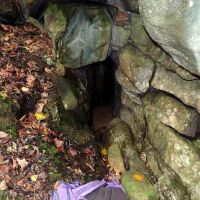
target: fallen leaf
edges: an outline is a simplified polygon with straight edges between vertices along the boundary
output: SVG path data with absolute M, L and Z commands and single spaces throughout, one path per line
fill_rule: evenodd
M 6 181 L 4 180 L 0 182 L 0 191 L 3 191 L 7 189 Z
M 27 84 L 31 87 L 33 87 L 35 83 L 35 79 L 37 79 L 32 75 L 28 75 L 26 79 Z
M 132 178 L 135 180 L 140 181 L 144 181 L 144 176 L 137 174 L 133 174 Z
M 27 134 L 23 129 L 20 129 L 19 131 L 18 129 L 19 135 L 22 139 L 23 138 L 27 136 Z
M 5 100 L 7 97 L 8 99 L 8 95 L 6 91 L 1 91 L 0 93 L 0 97 Z
M 26 87 L 22 87 L 21 90 L 26 93 L 30 92 L 30 89 Z
M 61 184 L 61 181 L 57 181 L 54 186 L 54 189 L 57 190 Z
M 20 166 L 22 170 L 26 167 L 27 167 L 29 163 L 24 159 L 21 159 L 17 158 L 17 162 Z
M 108 155 L 107 154 L 107 151 L 104 147 L 101 151 L 101 155 L 104 156 Z
M 36 182 L 38 177 L 38 175 L 33 175 L 30 177 L 31 181 Z
M 93 151 L 89 148 L 84 148 L 82 151 L 87 155 L 91 157 L 94 157 L 96 155 L 94 151 Z
M 0 139 L 4 139 L 8 138 L 9 135 L 6 133 L 2 131 L 0 131 Z
M 0 168 L 0 173 L 7 174 L 8 174 L 9 170 L 10 172 L 10 167 L 7 165 L 1 165 Z
M 0 162 L 3 162 L 4 158 L 4 156 L 0 154 Z
M 57 148 L 62 147 L 64 142 L 56 138 L 55 137 L 54 142 Z
M 43 113 L 44 112 L 36 112 L 35 115 L 36 119 L 39 121 L 46 119 L 48 115 Z
M 70 148 L 67 152 L 69 155 L 70 156 L 74 157 L 78 155 L 76 154 L 78 154 L 76 149 Z

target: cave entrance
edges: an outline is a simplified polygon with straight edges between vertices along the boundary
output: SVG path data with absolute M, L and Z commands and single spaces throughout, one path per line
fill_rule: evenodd
M 120 102 L 120 87 L 116 80 L 115 75 L 115 71 L 117 67 L 116 63 L 115 63 L 111 57 L 108 57 L 105 61 L 93 64 L 89 66 L 87 66 L 87 81 L 88 85 L 87 87 L 89 98 L 89 124 L 90 128 L 94 131 L 97 137 L 97 139 L 100 139 L 100 135 L 105 131 L 105 128 L 111 120 L 119 114 Z

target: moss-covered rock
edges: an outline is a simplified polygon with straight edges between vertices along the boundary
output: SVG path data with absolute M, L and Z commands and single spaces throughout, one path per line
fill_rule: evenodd
M 112 31 L 112 40 L 111 42 L 112 46 L 119 48 L 123 47 L 127 42 L 130 35 L 130 26 L 125 27 L 119 26 L 114 25 Z
M 142 53 L 132 46 L 130 45 L 128 45 L 121 49 L 119 57 L 120 67 L 120 68 L 122 72 L 135 86 L 141 93 L 145 93 L 149 87 L 149 82 L 152 76 L 154 68 L 154 63 L 151 59 L 147 57 Z
M 58 93 L 62 100 L 62 102 L 64 106 L 65 110 L 72 110 L 72 111 L 76 109 L 78 105 L 78 92 L 76 88 L 76 84 L 71 81 L 68 79 L 61 77 L 58 76 L 57 79 L 57 83 Z
M 56 4 L 50 4 L 44 16 L 45 22 L 45 26 L 49 33 L 52 39 L 54 46 L 54 52 L 58 59 L 58 65 L 63 65 L 68 68 L 76 68 L 94 63 L 95 62 L 103 61 L 107 56 L 109 50 L 111 35 L 112 22 L 108 12 L 106 8 L 101 6 L 89 6 L 78 4 L 64 4 L 60 5 Z
M 200 195 L 198 187 L 200 183 L 200 173 L 199 175 L 200 167 L 200 160 L 199 155 L 193 143 L 187 139 L 184 138 L 178 135 L 176 131 L 160 122 L 156 118 L 155 119 L 151 113 L 145 112 L 148 124 L 149 129 L 148 134 L 148 138 L 150 142 L 160 155 L 166 164 L 179 176 L 181 180 L 188 190 L 192 195 L 191 200 L 198 200 L 200 197 Z
M 46 29 L 51 37 L 51 38 L 53 42 L 55 48 L 55 41 L 59 39 L 62 35 L 65 30 L 67 23 L 67 18 L 60 6 L 57 4 L 49 4 L 48 8 L 47 9 L 44 14 L 44 20 L 45 24 L 44 24 Z
M 180 133 L 187 136 L 194 137 L 195 137 L 196 134 L 198 130 L 198 125 L 200 117 L 198 113 L 193 109 L 190 108 L 186 106 L 176 99 L 164 93 L 160 92 L 150 92 L 146 94 L 144 98 L 144 102 L 145 112 L 155 117 L 156 119 L 164 124 L 173 128 Z
M 188 200 L 190 199 L 190 195 L 187 189 L 184 185 L 180 178 L 163 160 L 159 154 L 153 147 L 146 138 L 144 143 L 143 150 L 146 156 L 146 162 L 149 167 L 153 173 L 157 180 L 156 184 L 156 188 L 159 193 L 161 199 L 165 200 Z
M 121 174 L 119 173 L 124 173 L 125 171 L 124 162 L 121 154 L 120 149 L 118 146 L 118 144 L 114 144 L 110 146 L 108 150 L 108 160 L 109 164 L 111 167 L 111 169 L 114 169 L 117 173 Z
M 200 112 L 200 80 L 196 80 L 190 81 L 184 80 L 181 78 L 176 74 L 166 70 L 161 65 L 157 65 L 156 71 L 153 78 L 152 79 L 151 85 L 156 89 L 167 92 L 175 96 L 181 100 L 181 101 L 187 105 L 194 107 Z
M 157 193 L 149 181 L 147 177 L 143 174 L 142 170 L 140 171 L 133 171 L 127 172 L 123 175 L 122 180 L 122 184 L 126 191 L 130 199 L 131 200 L 158 200 L 159 198 L 159 197 Z M 139 179 L 140 178 L 141 176 L 141 179 Z M 138 179 L 137 178 L 138 176 Z

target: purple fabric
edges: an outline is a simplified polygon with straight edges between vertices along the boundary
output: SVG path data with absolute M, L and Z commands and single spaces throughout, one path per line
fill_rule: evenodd
M 122 191 L 126 193 L 124 189 L 120 183 L 118 178 L 114 176 L 113 178 L 112 176 L 113 181 L 106 181 L 104 180 L 100 181 L 98 180 L 90 182 L 81 186 L 80 185 L 78 182 L 76 182 L 72 184 L 70 184 L 62 182 L 57 190 L 53 192 L 50 199 L 53 200 L 86 200 L 85 196 L 97 189 L 103 186 L 113 188 L 118 188 L 122 189 Z

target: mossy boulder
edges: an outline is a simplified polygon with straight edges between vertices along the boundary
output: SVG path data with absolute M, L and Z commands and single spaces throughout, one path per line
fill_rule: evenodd
M 109 51 L 110 46 L 112 23 L 112 21 L 106 7 L 100 6 L 90 6 L 79 4 L 64 4 L 60 5 L 54 4 L 50 4 L 46 12 L 44 17 L 45 21 L 45 26 L 53 40 L 56 55 L 57 55 L 59 65 L 63 65 L 68 68 L 76 68 L 88 65 L 97 62 L 105 60 Z
M 120 148 L 119 148 L 118 144 L 114 144 L 110 146 L 108 150 L 108 160 L 109 164 L 113 170 L 114 169 L 116 172 L 117 173 L 123 173 L 125 172 L 125 168 L 123 158 L 121 154 Z
M 158 200 L 159 198 L 159 197 L 156 191 L 148 179 L 142 172 L 143 171 L 131 171 L 125 173 L 122 178 L 122 184 L 128 195 L 130 199 L 131 200 Z M 138 180 L 137 178 L 138 176 Z
M 171 72 L 167 70 L 162 66 L 161 65 L 157 65 L 156 70 L 151 82 L 151 86 L 158 90 L 164 91 L 173 95 L 180 99 L 184 104 L 194 107 L 200 112 L 200 79 L 189 81 L 183 79 L 175 73 Z
M 184 185 L 180 178 L 163 160 L 159 154 L 153 147 L 146 138 L 143 147 L 143 152 L 145 153 L 146 157 L 146 162 L 155 177 L 156 177 L 157 181 L 155 185 L 157 190 L 159 193 L 161 199 L 174 200 L 188 200 L 190 199 L 190 195 L 187 189 Z
M 145 93 L 148 89 L 149 87 L 149 83 L 153 73 L 154 67 L 154 63 L 151 59 L 147 57 L 142 53 L 132 46 L 130 45 L 128 45 L 121 49 L 119 57 L 120 67 L 120 68 L 122 72 L 134 85 L 141 93 Z
M 53 42 L 55 48 L 55 44 L 56 40 L 60 40 L 59 39 L 62 35 L 65 30 L 67 23 L 67 17 L 64 13 L 60 6 L 57 4 L 49 4 L 48 8 L 47 9 L 44 14 L 44 25 L 49 34 L 50 35 Z
M 166 125 L 171 127 L 181 134 L 191 137 L 195 137 L 197 132 L 199 131 L 198 129 L 198 125 L 200 118 L 200 116 L 197 111 L 184 105 L 183 103 L 172 97 L 164 93 L 160 92 L 150 92 L 144 96 L 144 102 L 145 112 L 153 116 L 159 121 Z
M 154 147 L 166 164 L 179 176 L 181 180 L 188 190 L 192 195 L 191 200 L 198 200 L 200 197 L 200 193 L 198 188 L 200 183 L 200 173 L 199 175 L 200 167 L 200 160 L 198 152 L 195 147 L 194 143 L 187 139 L 182 137 L 173 129 L 168 126 L 166 126 L 155 118 L 154 118 L 152 114 L 146 110 L 145 113 L 148 125 L 149 130 L 148 131 L 148 138 L 153 147 Z

